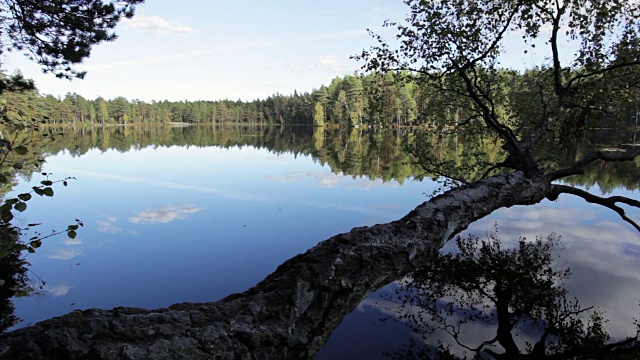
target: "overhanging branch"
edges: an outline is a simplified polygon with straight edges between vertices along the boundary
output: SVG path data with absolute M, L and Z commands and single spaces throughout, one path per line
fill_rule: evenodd
M 601 160 L 609 162 L 613 162 L 630 161 L 640 154 L 640 149 L 630 150 L 631 151 L 621 152 L 598 151 L 587 154 L 584 158 L 574 164 L 573 166 L 566 168 L 553 171 L 545 175 L 543 179 L 550 182 L 562 178 L 569 176 L 583 173 L 585 166 L 597 160 Z
M 634 207 L 640 208 L 640 201 L 620 196 L 607 197 L 607 198 L 594 195 L 586 191 L 573 187 L 565 185 L 554 184 L 551 189 L 548 198 L 552 199 L 556 199 L 560 194 L 565 193 L 578 196 L 589 202 L 604 206 L 614 211 L 619 214 L 621 218 L 633 226 L 637 230 L 640 232 L 640 225 L 636 222 L 627 216 L 623 208 L 620 207 L 616 204 L 621 203 Z

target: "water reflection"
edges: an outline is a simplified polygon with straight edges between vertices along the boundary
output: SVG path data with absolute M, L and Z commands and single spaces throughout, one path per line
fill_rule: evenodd
M 58 260 L 69 260 L 74 258 L 82 254 L 83 253 L 79 250 L 61 249 L 56 249 L 51 253 L 47 256 L 51 259 Z
M 20 320 L 14 313 L 14 298 L 18 298 L 27 296 L 35 290 L 34 287 L 39 287 L 41 290 L 45 284 L 44 282 L 36 282 L 30 280 L 27 273 L 29 263 L 21 257 L 21 252 L 11 245 L 19 241 L 19 235 L 16 229 L 9 227 L 1 227 L 0 234 L 4 240 L 2 244 L 7 247 L 0 250 L 5 253 L 0 262 L 0 280 L 2 283 L 0 286 L 0 332 L 4 331 L 18 323 Z
M 640 241 L 636 230 L 617 219 L 617 215 L 595 205 L 585 205 L 582 200 L 569 197 L 552 202 L 545 201 L 535 206 L 502 209 L 473 224 L 465 234 L 485 238 L 487 229 L 491 229 L 496 220 L 501 224 L 499 233 L 505 248 L 516 248 L 519 235 L 532 239 L 553 231 L 562 236 L 562 244 L 566 249 L 562 250 L 557 265 L 572 269 L 572 275 L 561 284 L 568 290 L 568 298 L 576 297 L 586 307 L 592 305 L 604 313 L 607 320 L 606 329 L 613 342 L 637 334 L 633 317 L 640 317 L 640 264 L 637 260 L 637 251 Z M 397 349 L 408 345 L 406 339 L 414 336 L 408 328 L 397 328 L 387 331 L 388 322 L 375 324 L 382 317 L 397 316 L 398 303 L 390 301 L 398 285 L 392 284 L 365 299 L 357 311 L 346 318 L 329 340 L 324 350 L 316 358 L 320 360 L 334 358 L 342 353 L 339 336 L 351 339 L 352 348 L 348 348 L 346 358 L 359 358 L 361 353 L 356 349 L 368 345 L 377 350 L 376 355 L 367 357 L 371 359 L 389 359 L 383 353 L 395 353 Z M 478 343 L 495 334 L 495 329 L 471 322 L 466 325 L 466 336 L 472 336 Z M 427 343 L 437 347 L 438 340 L 451 342 L 451 338 L 434 332 Z M 456 245 L 450 242 L 442 249 L 444 253 L 456 252 Z M 369 342 L 361 336 L 368 336 L 375 331 L 380 341 Z M 637 196 L 637 192 L 618 192 L 626 196 Z M 421 338 L 414 338 L 415 345 L 424 343 Z M 635 219 L 640 218 L 640 214 L 637 210 L 633 215 Z M 404 334 L 404 340 L 398 340 L 398 333 Z M 342 328 L 351 330 L 349 334 L 343 333 Z M 638 353 L 629 358 L 637 358 Z
M 168 223 L 177 220 L 182 220 L 195 213 L 205 210 L 205 208 L 198 207 L 191 205 L 185 205 L 181 206 L 177 205 L 171 205 L 164 207 L 140 211 L 135 216 L 131 216 L 127 219 L 132 223 L 137 224 L 145 224 Z
M 376 130 L 322 131 L 300 127 L 285 131 L 275 128 L 253 129 L 249 127 L 218 128 L 209 126 L 173 129 L 97 128 L 92 130 L 65 128 L 65 142 L 48 143 L 48 169 L 60 176 L 75 176 L 79 179 L 53 199 L 73 206 L 37 202 L 29 215 L 55 225 L 80 216 L 87 225 L 75 244 L 55 238 L 31 259 L 38 274 L 46 274 L 48 282 L 62 287 L 52 288 L 46 300 L 18 299 L 18 313 L 29 323 L 66 313 L 74 308 L 129 306 L 156 308 L 182 301 L 212 301 L 254 285 L 283 261 L 333 235 L 360 226 L 396 220 L 415 207 L 437 184 L 417 181 L 422 171 L 411 164 L 403 148 L 403 134 Z M 603 293 L 597 297 L 586 294 L 600 304 L 606 300 L 605 292 L 630 293 L 629 288 L 640 288 L 636 280 L 637 265 L 620 260 L 634 253 L 637 237 L 609 211 L 600 212 L 568 198 L 557 202 L 501 211 L 486 221 L 482 221 L 471 230 L 483 232 L 497 219 L 502 219 L 501 234 L 536 236 L 544 229 L 561 232 L 568 248 L 577 250 L 571 268 L 582 266 L 566 284 L 571 292 L 590 287 L 571 284 L 602 270 Z M 609 174 L 597 167 L 574 181 L 611 192 L 635 190 L 640 181 L 635 162 Z M 460 151 L 450 151 L 461 143 L 444 139 L 441 144 L 441 156 L 459 156 Z M 391 326 L 395 334 L 376 333 L 379 338 L 404 340 L 409 334 Z M 628 321 L 631 305 L 611 314 L 607 303 L 607 313 L 616 325 L 624 312 Z M 356 359 L 376 351 L 370 335 Z M 357 321 L 373 332 L 372 321 L 361 315 Z M 365 303 L 357 315 L 378 313 Z M 621 287 L 615 287 L 605 274 L 616 275 Z M 626 278 L 620 264 L 627 264 L 630 278 Z M 568 159 L 576 156 L 576 149 L 567 152 Z M 605 265 L 609 259 L 615 259 L 608 269 Z M 341 327 L 335 334 L 345 334 Z
M 290 128 L 288 133 L 269 127 L 255 136 L 242 136 L 257 129 L 234 128 L 127 129 L 113 127 L 92 129 L 57 129 L 68 134 L 58 142 L 46 143 L 47 161 L 39 171 L 53 172 L 59 178 L 71 174 L 78 179 L 57 191 L 54 199 L 36 198 L 20 221 L 38 220 L 53 228 L 66 225 L 69 219 L 81 218 L 86 225 L 75 239 L 52 238 L 35 254 L 29 255 L 33 272 L 43 275 L 48 283 L 69 285 L 66 296 L 52 296 L 62 292 L 43 292 L 41 297 L 18 299 L 17 315 L 25 320 L 21 326 L 66 313 L 75 308 L 130 306 L 158 308 L 182 301 L 212 301 L 253 286 L 285 260 L 315 245 L 322 240 L 357 226 L 385 222 L 404 215 L 423 199 L 422 194 L 429 183 L 409 182 L 400 187 L 400 180 L 369 179 L 362 174 L 346 175 L 313 157 L 315 147 L 306 143 L 314 134 L 306 128 Z M 29 188 L 28 179 L 19 183 L 14 191 Z M 36 173 L 31 181 L 41 181 Z M 380 156 L 380 164 L 389 161 Z M 394 153 L 403 153 L 400 146 Z
M 406 322 L 422 341 L 413 343 L 392 355 L 393 359 L 468 358 L 487 358 L 500 359 L 533 358 L 537 359 L 612 358 L 617 356 L 640 353 L 640 344 L 635 333 L 612 339 L 607 329 L 605 313 L 571 296 L 563 284 L 571 275 L 569 268 L 560 261 L 560 239 L 554 234 L 531 241 L 521 237 L 513 248 L 498 239 L 497 228 L 483 239 L 471 236 L 457 239 L 455 252 L 441 254 L 400 283 L 395 292 L 395 308 L 391 309 L 400 320 Z
M 406 152 L 407 141 L 412 142 L 428 143 L 436 162 L 454 164 L 453 172 L 470 166 L 472 154 L 481 154 L 482 161 L 494 161 L 501 156 L 500 146 L 491 139 L 459 138 L 454 136 L 442 138 L 431 136 L 405 129 L 365 129 L 361 128 L 343 129 L 328 129 L 299 126 L 295 127 L 256 126 L 201 126 L 179 127 L 108 127 L 86 128 L 63 127 L 50 129 L 55 132 L 66 133 L 64 137 L 45 145 L 45 153 L 56 154 L 64 150 L 75 156 L 86 156 L 90 150 L 97 149 L 102 152 L 112 150 L 120 152 L 134 151 L 150 147 L 161 147 L 182 146 L 199 148 L 213 146 L 229 149 L 240 148 L 266 149 L 273 155 L 265 157 L 264 161 L 273 161 L 282 153 L 292 154 L 296 157 L 306 155 L 323 165 L 328 164 L 334 173 L 387 181 L 395 180 L 401 184 L 408 179 L 424 176 L 434 176 L 415 164 Z M 640 179 L 636 176 L 640 162 L 637 158 L 635 162 L 617 163 L 596 163 L 589 167 L 585 174 L 572 177 L 569 183 L 589 188 L 596 185 L 606 194 L 618 188 L 635 189 L 640 186 Z M 592 144 L 618 144 L 632 141 L 635 134 L 629 131 L 608 129 L 591 134 L 591 144 L 571 144 L 564 149 L 554 150 L 555 160 L 544 165 L 548 167 L 572 163 Z M 481 175 L 484 169 L 478 168 L 465 174 L 460 170 L 456 177 L 472 179 Z M 189 157 L 197 161 L 215 160 L 211 158 L 204 158 L 191 148 Z M 118 176 L 107 171 L 103 176 Z M 136 176 L 128 181 L 141 181 Z

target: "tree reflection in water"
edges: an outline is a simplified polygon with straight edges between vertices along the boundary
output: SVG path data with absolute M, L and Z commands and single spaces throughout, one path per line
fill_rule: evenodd
M 621 339 L 612 339 L 607 332 L 605 314 L 592 306 L 585 307 L 575 298 L 570 298 L 562 283 L 571 275 L 570 269 L 559 263 L 561 244 L 560 237 L 554 234 L 531 241 L 520 237 L 516 248 L 506 248 L 497 236 L 497 226 L 484 240 L 472 236 L 456 239 L 457 252 L 441 254 L 432 262 L 419 269 L 410 277 L 403 280 L 394 297 L 401 305 L 395 310 L 399 319 L 406 322 L 423 341 L 412 341 L 409 346 L 389 356 L 394 359 L 592 359 L 631 358 L 640 353 L 640 327 L 636 321 L 636 335 Z
M 21 256 L 21 252 L 17 247 L 9 245 L 19 241 L 19 234 L 16 228 L 8 225 L 0 228 L 0 236 L 3 240 L 0 244 L 3 244 L 5 248 L 1 248 L 0 251 L 7 254 L 1 258 L 0 265 L 0 334 L 21 321 L 14 314 L 14 307 L 12 299 L 14 297 L 26 296 L 34 290 L 27 273 L 29 263 Z M 39 286 L 42 289 L 44 282 Z

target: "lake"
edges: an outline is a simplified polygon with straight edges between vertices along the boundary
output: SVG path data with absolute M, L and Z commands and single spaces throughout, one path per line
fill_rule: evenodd
M 18 328 L 77 309 L 124 307 L 162 308 L 178 302 L 210 302 L 251 287 L 286 260 L 325 239 L 358 226 L 388 222 L 403 217 L 441 186 L 410 163 L 402 145 L 407 131 L 367 131 L 360 129 L 324 131 L 306 127 L 200 127 L 124 128 L 59 128 L 66 136 L 42 145 L 46 162 L 34 176 L 22 177 L 11 193 L 22 193 L 45 178 L 40 172 L 51 173 L 50 179 L 74 178 L 67 187 L 55 186 L 55 197 L 34 197 L 27 211 L 17 219 L 23 224 L 42 221 L 41 233 L 64 228 L 78 217 L 84 224 L 75 239 L 59 236 L 47 239 L 37 252 L 26 256 L 31 265 L 29 275 L 36 285 L 47 283 L 27 297 L 14 298 L 16 316 L 23 319 Z M 521 235 L 531 239 L 554 232 L 561 236 L 565 248 L 561 259 L 574 273 L 564 286 L 586 306 L 594 305 L 606 312 L 610 334 L 618 337 L 636 333 L 632 318 L 640 314 L 640 235 L 613 212 L 564 194 L 557 201 L 501 210 L 473 224 L 467 232 L 483 236 L 497 221 L 503 241 L 513 244 Z M 394 307 L 384 295 L 393 291 L 394 283 L 367 297 L 333 334 L 317 359 L 375 359 L 407 342 L 413 334 L 400 322 L 380 321 L 381 316 L 394 317 Z M 612 168 L 593 167 L 583 176 L 570 181 L 597 194 L 622 195 L 638 198 L 639 162 Z M 628 209 L 630 217 L 640 219 L 638 209 Z M 444 251 L 456 251 L 450 242 Z

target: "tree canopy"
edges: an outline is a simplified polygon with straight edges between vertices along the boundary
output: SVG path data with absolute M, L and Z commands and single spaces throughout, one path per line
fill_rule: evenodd
M 397 41 L 389 45 L 380 35 L 373 35 L 379 44 L 356 56 L 368 71 L 405 72 L 418 76 L 438 97 L 438 105 L 460 113 L 460 119 L 448 130 L 460 133 L 492 135 L 507 152 L 506 158 L 494 161 L 484 175 L 490 175 L 494 169 L 521 171 L 528 178 L 549 182 L 583 172 L 585 166 L 596 161 L 628 161 L 640 154 L 638 148 L 616 153 L 593 148 L 566 168 L 549 168 L 544 165 L 558 154 L 552 150 L 581 137 L 585 129 L 607 125 L 633 100 L 637 107 L 640 89 L 640 3 L 635 1 L 569 0 L 499 0 L 448 0 L 434 1 L 404 0 L 411 10 L 404 22 L 386 22 L 385 26 L 397 28 Z M 529 84 L 524 87 L 514 86 L 503 80 L 507 71 L 500 66 L 501 56 L 507 54 L 507 44 L 513 44 L 518 39 L 528 48 L 542 48 L 546 60 L 517 80 Z M 601 199 L 575 187 L 554 186 L 548 197 L 554 200 L 560 193 L 570 193 L 611 208 L 640 231 L 640 226 L 626 216 L 617 203 L 638 206 L 639 202 L 632 199 Z M 428 168 L 430 155 L 428 145 L 415 150 Z M 563 44 L 564 40 L 575 46 L 575 53 Z
M 73 67 L 90 56 L 92 47 L 98 43 L 115 40 L 116 36 L 113 30 L 120 19 L 133 17 L 134 7 L 145 0 L 127 0 L 105 3 L 101 0 L 0 0 L 0 53 L 7 51 L 19 51 L 42 66 L 44 72 L 50 72 L 61 78 L 82 78 L 86 73 Z

